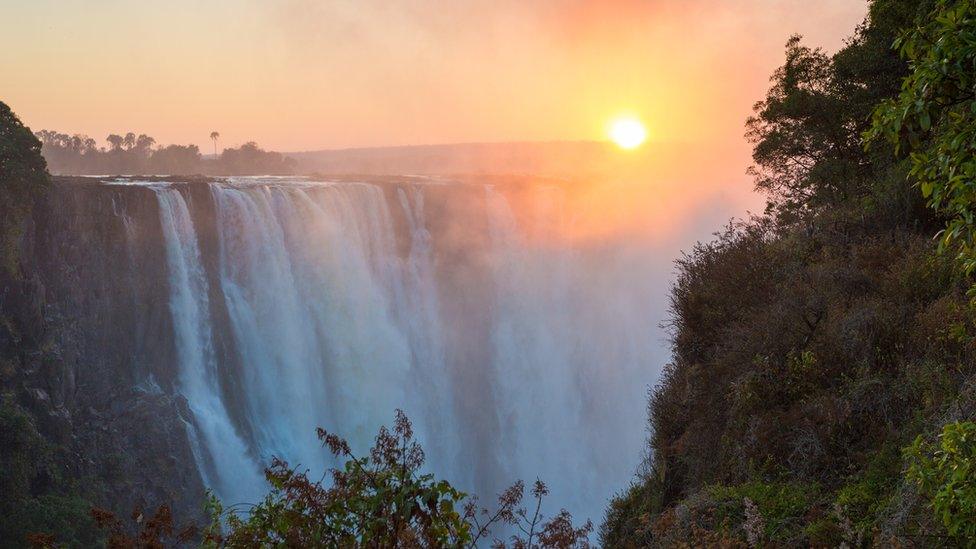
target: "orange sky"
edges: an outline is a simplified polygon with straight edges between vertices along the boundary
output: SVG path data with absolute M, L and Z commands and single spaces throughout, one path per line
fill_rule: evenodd
M 285 151 L 357 146 L 522 140 L 603 139 L 608 120 L 619 113 L 634 113 L 646 122 L 652 140 L 704 143 L 742 142 L 744 120 L 767 87 L 769 73 L 781 62 L 783 45 L 791 32 L 804 33 L 809 41 L 835 50 L 863 17 L 867 7 L 861 0 L 731 0 L 515 1 L 499 0 L 382 2 L 371 0 L 198 0 L 136 1 L 33 0 L 7 3 L 0 18 L 0 95 L 30 127 L 87 133 L 100 140 L 109 133 L 130 130 L 149 133 L 161 143 L 194 143 L 209 151 L 209 131 L 219 130 L 227 147 L 252 139 L 269 148 Z

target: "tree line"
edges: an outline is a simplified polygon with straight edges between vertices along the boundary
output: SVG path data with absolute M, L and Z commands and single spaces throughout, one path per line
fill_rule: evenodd
M 42 130 L 34 133 L 42 145 L 41 151 L 52 173 L 70 175 L 120 174 L 125 175 L 189 175 L 193 174 L 222 175 L 288 175 L 296 172 L 296 161 L 278 152 L 263 150 L 256 142 L 250 141 L 236 148 L 227 148 L 216 155 L 216 132 L 210 134 L 215 143 L 215 154 L 213 158 L 204 158 L 196 145 L 158 145 L 155 139 L 149 135 L 130 132 L 122 134 L 110 134 L 105 138 L 106 146 L 99 146 L 97 141 L 88 135 L 78 134 L 71 135 L 50 130 Z

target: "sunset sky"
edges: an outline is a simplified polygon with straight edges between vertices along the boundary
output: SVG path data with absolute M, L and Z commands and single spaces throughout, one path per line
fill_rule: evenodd
M 621 114 L 635 115 L 646 124 L 651 142 L 742 143 L 743 121 L 768 86 L 769 73 L 781 64 L 783 45 L 792 32 L 804 33 L 808 42 L 836 50 L 866 13 L 862 0 L 741 0 L 547 1 L 384 2 L 368 0 L 232 0 L 144 2 L 62 0 L 0 1 L 0 95 L 31 128 L 87 133 L 101 141 L 108 133 L 130 130 L 152 134 L 161 143 L 195 143 L 208 152 L 210 130 L 220 131 L 226 147 L 254 139 L 267 148 L 290 151 L 340 147 L 493 141 L 605 139 L 608 122 Z

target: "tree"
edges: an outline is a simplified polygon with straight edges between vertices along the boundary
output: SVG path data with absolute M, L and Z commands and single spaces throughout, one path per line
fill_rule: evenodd
M 213 141 L 214 145 L 214 153 L 215 159 L 217 156 L 217 142 L 220 136 L 219 132 L 215 131 L 210 132 L 210 139 Z
M 5 103 L 0 102 L 0 187 L 7 189 L 15 187 L 29 188 L 46 186 L 47 181 L 46 162 L 40 153 L 42 144 L 18 118 Z
M 135 148 L 139 151 L 144 154 L 148 154 L 149 151 L 156 142 L 154 138 L 145 134 L 140 134 L 136 139 L 135 144 Z
M 832 60 L 819 49 L 812 49 L 801 44 L 801 36 L 795 35 L 786 44 L 786 62 L 773 75 L 773 84 L 766 98 L 755 105 L 755 115 L 747 120 L 747 138 L 755 145 L 753 155 L 755 165 L 749 172 L 755 177 L 757 188 L 769 195 L 772 208 L 783 213 L 790 213 L 844 200 L 854 192 L 853 186 L 865 163 L 858 132 L 852 130 L 846 122 L 851 119 L 844 97 L 835 93 L 836 88 Z
M 755 176 L 757 188 L 767 194 L 771 210 L 776 212 L 787 221 L 803 214 L 851 201 L 870 200 L 856 205 L 863 213 L 877 205 L 899 220 L 926 214 L 917 197 L 906 191 L 903 178 L 886 176 L 895 167 L 889 150 L 883 147 L 862 148 L 862 135 L 870 126 L 870 116 L 878 102 L 898 94 L 902 80 L 908 73 L 908 64 L 891 49 L 891 44 L 905 26 L 912 25 L 917 16 L 927 14 L 933 0 L 872 0 L 867 18 L 843 49 L 829 57 L 822 51 L 804 46 L 797 35 L 787 42 L 785 63 L 772 76 L 772 85 L 765 99 L 755 104 L 755 113 L 747 122 L 747 138 L 754 143 L 754 164 L 750 171 Z
M 149 160 L 149 168 L 153 174 L 186 174 L 199 173 L 200 169 L 201 157 L 198 147 L 194 145 L 171 145 L 154 150 Z
M 534 511 L 521 507 L 525 487 L 520 481 L 501 493 L 497 510 L 478 509 L 476 500 L 457 490 L 447 482 L 419 472 L 424 462 L 423 450 L 413 439 L 412 425 L 398 409 L 392 432 L 382 427 L 372 449 L 363 457 L 355 456 L 346 441 L 319 428 L 317 436 L 335 457 L 346 460 L 343 466 L 329 470 L 330 484 L 310 480 L 307 473 L 295 471 L 280 459 L 275 459 L 265 474 L 273 489 L 263 502 L 250 508 L 246 518 L 226 509 L 213 497 L 211 501 L 212 523 L 205 532 L 205 545 L 216 547 L 260 546 L 327 547 L 471 547 L 491 535 L 491 527 L 507 523 L 518 532 L 511 539 L 512 546 L 522 548 L 562 548 L 587 547 L 591 523 L 576 528 L 569 513 L 564 510 L 546 522 L 540 512 L 542 500 L 549 491 L 541 481 L 536 481 L 530 493 L 535 499 Z M 495 546 L 505 546 L 501 540 L 495 539 Z
M 47 188 L 48 182 L 47 164 L 41 154 L 41 143 L 18 118 L 5 103 L 0 102 L 0 260 L 7 273 L 13 275 L 19 270 L 18 245 L 31 209 L 33 195 Z
M 136 142 L 136 135 L 132 132 L 128 132 L 123 139 L 123 144 L 126 149 L 131 149 L 135 146 Z
M 923 23 L 899 37 L 894 45 L 911 66 L 911 73 L 905 78 L 900 95 L 881 104 L 873 113 L 872 126 L 865 136 L 869 142 L 883 136 L 896 146 L 896 152 L 910 152 L 911 172 L 929 205 L 949 217 L 946 229 L 941 233 L 940 245 L 942 249 L 953 249 L 965 272 L 971 275 L 976 268 L 976 69 L 976 3 L 972 0 L 939 0 L 934 11 Z
M 121 150 L 124 140 L 122 136 L 115 134 L 111 134 L 106 137 L 106 141 L 110 144 L 111 150 L 116 151 Z
M 219 168 L 221 172 L 230 175 L 264 174 L 277 175 L 286 175 L 295 172 L 295 160 L 273 151 L 265 151 L 252 141 L 244 144 L 237 148 L 223 149 L 219 159 Z

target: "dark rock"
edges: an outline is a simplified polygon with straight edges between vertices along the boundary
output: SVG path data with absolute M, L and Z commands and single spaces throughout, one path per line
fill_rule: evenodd
M 137 503 L 151 509 L 163 503 L 170 505 L 178 523 L 202 519 L 203 486 L 187 439 L 185 400 L 173 394 L 177 363 L 168 300 L 168 277 L 156 199 L 152 190 L 137 186 L 106 186 L 91 178 L 54 178 L 50 190 L 36 197 L 28 229 L 20 240 L 20 276 L 0 275 L 0 390 L 15 392 L 47 441 L 64 451 L 67 479 L 98 479 L 91 489 L 93 502 L 127 517 Z

